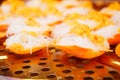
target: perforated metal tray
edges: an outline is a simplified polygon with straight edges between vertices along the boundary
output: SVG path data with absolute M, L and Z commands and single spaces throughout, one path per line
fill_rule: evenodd
M 65 54 L 61 51 L 59 49 L 49 48 L 49 51 L 45 49 L 39 51 L 31 55 L 17 55 L 8 51 L 4 50 L 4 47 L 1 47 L 0 51 L 0 55 L 5 55 L 9 58 L 2 60 L 0 60 L 0 80 L 8 80 L 27 79 L 40 79 L 59 80 L 120 80 L 120 65 L 113 62 L 115 61 L 119 63 L 120 59 L 119 57 L 118 57 L 113 53 L 106 53 L 103 55 L 99 57 L 92 59 L 82 59 L 78 58 L 68 55 Z

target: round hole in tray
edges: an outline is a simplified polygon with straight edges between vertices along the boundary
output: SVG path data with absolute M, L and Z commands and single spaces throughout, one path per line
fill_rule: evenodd
M 48 63 L 44 62 L 41 62 L 37 64 L 41 65 L 46 65 Z
M 55 47 L 49 47 L 50 51 L 52 49 L 55 49 Z
M 90 60 L 87 59 L 82 61 L 83 64 L 86 64 L 90 63 Z
M 26 69 L 31 68 L 31 66 L 27 65 L 29 66 L 24 66 L 21 68 Z
M 32 61 L 30 60 L 24 60 L 23 63 L 30 63 Z
M 70 75 L 63 78 L 66 80 L 74 80 L 74 76 Z
M 66 73 L 70 73 L 72 71 L 70 70 L 66 69 L 68 70 L 64 70 L 61 72 Z
M 70 63 L 75 63 L 77 61 L 73 58 L 71 58 L 66 61 Z
M 59 62 L 61 60 L 57 59 L 52 60 L 55 62 Z
M 93 78 L 91 77 L 84 77 L 84 80 L 93 80 Z
M 109 77 L 103 77 L 103 80 L 113 80 L 113 78 Z
M 5 68 L 1 70 L 1 71 L 5 72 L 11 70 L 9 68 Z
M 60 52 L 61 50 L 60 49 L 56 49 L 56 52 Z
M 109 71 L 109 74 L 118 74 L 118 72 L 116 71 Z
M 54 74 L 48 74 L 47 77 L 48 79 L 55 78 L 57 76 Z
M 63 64 L 57 64 L 56 67 L 63 67 L 65 65 Z
M 101 65 L 99 65 L 94 67 L 97 69 L 103 69 L 105 67 Z
M 49 58 L 43 57 L 41 57 L 40 60 L 47 60 Z
M 31 73 L 30 76 L 38 76 L 40 74 L 38 73 Z
M 90 70 L 84 72 L 87 74 L 94 74 L 94 71 Z
M 79 64 L 74 67 L 78 68 L 84 68 L 84 65 L 80 64 Z
M 17 71 L 15 71 L 15 74 L 22 74 L 24 72 L 21 70 Z
M 51 69 L 49 68 L 43 68 L 40 70 L 45 71 L 49 71 Z

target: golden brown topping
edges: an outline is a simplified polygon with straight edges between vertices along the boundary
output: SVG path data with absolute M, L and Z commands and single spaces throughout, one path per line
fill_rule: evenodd
M 47 25 L 50 26 L 54 26 L 62 23 L 64 21 L 59 20 L 54 22 L 53 22 Z
M 104 44 L 105 38 L 101 36 L 93 34 L 89 36 L 89 39 L 94 43 L 99 45 L 100 46 L 104 46 Z
M 41 2 L 47 4 L 48 6 L 53 5 L 54 5 L 58 2 L 60 1 L 58 0 L 41 0 Z
M 1 17 L 0 15 L 0 21 L 2 21 L 6 19 L 6 16 L 2 15 Z
M 119 27 L 118 32 L 120 32 L 120 28 Z
M 42 34 L 48 36 L 50 37 L 51 31 L 49 30 L 44 33 Z
M 75 7 L 75 5 L 66 5 L 65 7 L 68 9 Z
M 82 0 L 80 1 L 78 1 L 80 7 L 93 8 L 92 1 L 90 0 L 83 0 L 85 1 Z
M 1 4 L 5 5 L 3 4 L 7 5 L 5 4 L 10 5 L 10 13 L 12 14 L 16 12 L 17 10 L 23 6 L 25 6 L 24 1 L 22 0 L 6 0 Z
M 112 3 L 107 7 L 110 9 L 116 10 L 120 10 L 120 4 L 118 2 L 114 2 Z
M 73 27 L 69 33 L 72 33 L 79 36 L 89 36 L 91 31 L 89 30 L 91 29 L 87 26 L 83 24 L 80 24 L 76 22 L 72 22 L 71 24 L 70 22 L 70 26 L 74 26 Z
M 43 12 L 39 9 L 41 8 L 35 7 L 29 7 L 25 6 L 27 7 L 22 7 L 21 9 L 17 10 L 16 14 L 21 16 L 28 17 L 32 16 L 35 17 L 39 17 L 43 15 Z
M 72 13 L 74 14 L 69 14 L 65 16 L 64 21 L 72 20 L 81 18 L 81 15 L 78 13 Z
M 95 11 L 92 11 L 90 12 L 86 15 L 81 15 L 77 13 L 67 15 L 64 19 L 65 22 L 72 23 L 70 22 L 77 20 L 75 21 L 79 20 L 79 19 L 84 21 L 85 20 L 92 20 L 96 22 L 96 26 L 95 26 L 90 30 L 96 30 L 100 28 L 108 25 L 113 24 L 113 22 L 105 15 L 99 12 Z
M 1 7 L 0 10 L 0 14 L 2 14 L 3 13 Z
M 37 27 L 40 27 L 40 23 L 37 22 L 33 17 L 29 17 L 26 22 L 27 25 L 30 26 L 35 27 L 33 26 Z
M 21 0 L 14 0 L 11 5 L 11 13 L 15 13 L 20 7 L 25 5 L 23 1 Z
M 99 22 L 109 18 L 106 17 L 106 16 L 101 13 L 97 11 L 92 11 L 87 14 L 89 15 L 86 15 L 86 18 L 97 21 L 99 21 Z
M 37 37 L 38 33 L 33 31 L 27 32 L 25 31 L 21 31 L 24 33 L 32 36 Z
M 44 12 L 45 15 L 49 15 L 50 14 L 60 16 L 58 17 L 62 16 L 62 13 L 56 8 L 54 7 L 56 6 L 51 5 L 53 6 L 49 6 Z
M 93 20 L 97 22 L 98 23 L 97 26 L 92 30 L 94 30 L 98 29 L 107 25 L 113 24 L 113 23 L 109 18 L 109 17 L 97 11 L 93 11 L 89 12 L 89 13 L 86 17 L 85 15 L 86 19 L 88 19 Z

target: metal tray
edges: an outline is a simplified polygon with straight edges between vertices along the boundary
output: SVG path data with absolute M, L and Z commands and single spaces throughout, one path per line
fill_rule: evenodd
M 92 59 L 82 59 L 71 56 L 67 54 L 65 54 L 60 50 L 52 47 L 46 50 L 47 49 L 44 49 L 32 54 L 33 55 L 18 55 L 5 50 L 4 47 L 1 46 L 0 53 L 1 56 L 7 56 L 7 58 L 5 59 L 0 60 L 0 80 L 8 80 L 27 79 L 39 79 L 58 80 L 120 80 L 120 58 L 118 57 L 113 53 L 106 53 L 103 55 L 99 57 Z

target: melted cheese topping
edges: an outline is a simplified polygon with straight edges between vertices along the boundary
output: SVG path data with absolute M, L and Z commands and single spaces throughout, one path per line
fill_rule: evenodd
M 92 11 L 90 12 L 86 15 L 81 15 L 77 13 L 76 15 L 76 13 L 74 14 L 75 13 L 67 15 L 64 19 L 64 21 L 68 22 L 68 23 L 73 21 L 76 20 L 81 24 L 84 24 L 89 26 L 91 30 L 95 30 L 100 29 L 100 28 L 105 26 L 108 25 L 112 25 L 113 24 L 112 20 L 111 20 L 105 15 L 99 12 L 95 11 Z M 98 16 L 95 16 L 96 15 Z
M 6 24 L 10 25 L 6 33 L 8 38 L 6 41 L 6 47 L 10 50 L 14 52 L 20 48 L 22 52 L 30 50 L 28 51 L 31 53 L 34 51 L 33 48 L 37 48 L 37 50 L 41 49 L 41 47 L 45 47 L 54 42 L 50 42 L 52 37 L 56 43 L 54 44 L 56 45 L 73 46 L 75 45 L 79 47 L 88 48 L 98 51 L 103 50 L 107 51 L 109 48 L 109 44 L 107 43 L 107 39 L 118 33 L 118 31 L 119 27 L 115 26 L 114 25 L 114 24 L 118 24 L 119 20 L 116 20 L 116 16 L 109 16 L 105 14 L 102 13 L 102 9 L 101 11 L 97 11 L 94 9 L 91 1 L 87 1 L 69 0 L 71 1 L 63 0 L 26 0 L 28 1 L 20 0 L 15 0 L 17 1 L 12 0 L 8 0 L 3 2 L 0 8 L 0 15 L 4 15 L 8 17 L 1 16 L 0 19 L 1 20 L 0 24 Z M 114 2 L 107 7 L 106 10 L 111 11 L 113 10 L 118 11 L 120 10 L 120 4 L 116 2 Z
M 101 43 L 97 44 L 99 43 L 96 44 L 91 41 L 91 40 L 86 37 L 82 37 L 73 35 L 69 35 L 64 37 L 63 37 L 58 40 L 57 39 L 56 45 L 69 46 L 78 46 L 79 47 L 91 49 L 95 51 L 108 51 L 109 49 L 109 43 L 108 45 L 107 41 L 103 41 L 102 39 L 97 41 L 99 42 L 103 42 Z M 99 45 L 100 44 L 102 45 Z
M 106 26 L 102 28 L 95 31 L 95 34 L 103 36 L 103 37 L 109 39 L 107 38 L 112 38 L 114 35 L 118 33 L 119 26 L 111 25 L 107 26 Z
M 49 45 L 50 44 L 52 40 L 48 37 L 43 35 L 38 35 L 37 33 L 37 36 L 35 36 L 28 34 L 16 34 L 18 35 L 14 35 L 10 37 L 7 39 L 5 44 L 7 47 L 6 48 L 16 53 L 21 53 L 19 52 L 26 54 L 27 53 L 31 53 L 32 55 L 32 52 L 35 52 L 37 48 L 37 50 L 38 50 Z
M 57 44 L 55 45 L 70 46 L 77 46 L 85 48 L 89 48 L 97 51 L 102 50 L 108 51 L 109 47 L 109 44 L 108 44 L 106 39 L 103 37 L 98 35 L 91 32 L 90 28 L 86 25 L 75 22 L 77 21 L 72 21 L 74 22 L 70 22 L 68 25 L 68 23 L 64 23 L 63 25 L 63 23 L 59 25 L 53 29 L 53 35 L 54 39 L 56 39 L 55 43 Z M 63 28 L 65 29 L 62 29 Z

